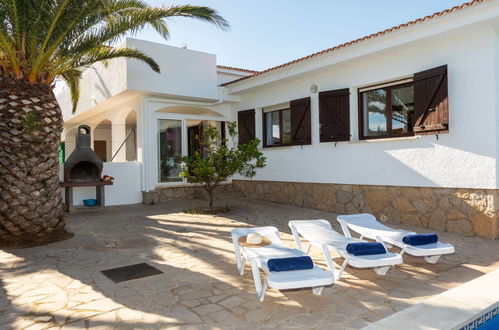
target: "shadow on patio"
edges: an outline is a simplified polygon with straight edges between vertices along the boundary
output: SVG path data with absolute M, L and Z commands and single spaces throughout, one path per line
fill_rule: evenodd
M 0 302 L 0 327 L 8 325 L 18 328 L 26 327 L 36 322 L 38 326 L 63 325 L 75 328 L 95 327 L 110 328 L 144 327 L 153 328 L 177 325 L 208 325 L 225 327 L 256 326 L 346 327 L 358 328 L 488 272 L 499 266 L 497 257 L 487 252 L 499 248 L 499 242 L 442 233 L 442 239 L 456 245 L 457 255 L 446 257 L 434 266 L 416 258 L 404 256 L 405 263 L 393 269 L 384 277 L 376 276 L 373 271 L 347 268 L 344 277 L 326 290 L 322 296 L 313 296 L 310 290 L 277 291 L 269 290 L 265 303 L 256 302 L 252 280 L 248 272 L 243 276 L 238 275 L 235 268 L 230 232 L 233 227 L 274 225 L 282 232 L 285 243 L 294 246 L 287 223 L 291 219 L 328 219 L 338 229 L 332 213 L 247 199 L 231 201 L 232 211 L 221 216 L 193 215 L 182 213 L 186 209 L 198 205 L 204 201 L 176 201 L 153 206 L 140 205 L 117 207 L 94 213 L 71 214 L 67 216 L 69 230 L 75 233 L 75 238 L 42 247 L 0 252 L 1 284 L 6 303 Z M 134 264 L 144 262 L 160 270 L 163 274 L 115 284 L 101 274 L 101 270 Z M 312 250 L 312 258 L 324 268 L 325 263 L 319 251 Z

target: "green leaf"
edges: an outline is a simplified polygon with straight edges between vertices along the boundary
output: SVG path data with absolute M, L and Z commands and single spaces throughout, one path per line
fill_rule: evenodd
M 227 139 L 222 138 L 216 127 L 210 124 L 203 132 L 203 137 L 200 143 L 202 147 L 202 152 L 196 152 L 190 157 L 183 157 L 181 161 L 184 164 L 179 177 L 187 178 L 189 182 L 202 184 L 206 191 L 211 192 L 222 182 L 236 174 L 250 178 L 256 175 L 256 169 L 265 167 L 266 163 L 266 159 L 258 149 L 260 141 L 256 139 L 247 144 L 228 146 Z M 234 141 L 237 130 L 236 123 L 228 123 L 227 127 L 230 138 Z

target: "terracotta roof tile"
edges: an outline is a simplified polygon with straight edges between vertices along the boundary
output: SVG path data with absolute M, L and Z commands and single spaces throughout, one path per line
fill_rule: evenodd
M 237 71 L 248 73 L 254 74 L 259 72 L 258 71 L 245 69 L 232 67 L 220 65 L 217 65 L 217 68 L 221 69 Z
M 337 50 L 343 48 L 371 39 L 414 25 L 463 9 L 485 1 L 487 0 L 473 0 L 457 6 L 437 12 L 427 16 L 410 21 L 406 23 L 395 26 L 376 33 L 371 34 L 324 50 L 297 59 L 283 64 L 260 71 L 248 76 L 244 77 L 223 84 L 220 86 L 224 86 L 244 80 L 262 75 L 266 73 L 272 72 L 299 62 L 305 61 Z

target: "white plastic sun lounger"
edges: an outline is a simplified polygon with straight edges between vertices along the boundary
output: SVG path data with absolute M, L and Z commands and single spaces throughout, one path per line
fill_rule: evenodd
M 408 235 L 417 234 L 414 232 L 391 228 L 381 223 L 371 214 L 354 214 L 352 215 L 339 215 L 337 219 L 341 226 L 346 237 L 351 237 L 350 229 L 359 234 L 363 238 L 376 239 L 376 237 L 380 237 L 387 243 L 398 247 L 402 249 L 400 255 L 406 253 L 415 256 L 424 257 L 425 261 L 432 264 L 436 263 L 442 255 L 455 253 L 454 245 L 440 242 L 417 246 L 408 245 L 403 242 L 403 238 Z
M 310 243 L 306 252 L 308 254 L 312 245 L 321 249 L 324 255 L 328 267 L 335 275 L 335 280 L 338 280 L 347 265 L 358 268 L 373 268 L 378 275 L 385 275 L 392 266 L 402 263 L 402 257 L 398 254 L 389 252 L 382 254 L 355 256 L 347 252 L 346 247 L 350 243 L 366 242 L 359 239 L 345 237 L 334 230 L 328 220 L 296 220 L 288 222 L 292 231 L 297 248 L 302 250 L 300 236 L 301 236 Z M 337 271 L 330 253 L 331 249 L 345 259 L 339 270 Z M 379 239 L 378 242 L 384 245 L 383 241 Z
M 329 271 L 323 270 L 316 265 L 311 269 L 275 272 L 268 269 L 267 260 L 274 258 L 284 258 L 305 256 L 305 254 L 299 250 L 290 248 L 284 245 L 281 240 L 277 228 L 270 226 L 265 227 L 232 229 L 232 236 L 235 252 L 237 267 L 239 274 L 243 275 L 246 262 L 248 260 L 250 264 L 255 287 L 258 300 L 263 302 L 267 286 L 279 290 L 311 287 L 313 294 L 318 295 L 322 294 L 325 286 L 333 284 L 334 280 L 334 275 Z M 242 246 L 238 242 L 239 237 L 244 236 L 252 232 L 256 232 L 270 240 L 271 244 L 264 247 L 251 248 Z M 266 278 L 262 281 L 260 277 L 259 267 L 266 273 Z

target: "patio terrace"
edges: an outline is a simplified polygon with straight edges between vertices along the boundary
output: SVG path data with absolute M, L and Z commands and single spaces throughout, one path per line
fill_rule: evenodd
M 326 212 L 248 199 L 230 200 L 231 212 L 219 216 L 186 214 L 181 211 L 195 206 L 204 205 L 205 201 L 174 201 L 152 206 L 137 205 L 108 208 L 100 211 L 66 215 L 69 230 L 76 235 L 71 239 L 41 247 L 0 252 L 0 328 L 31 329 L 95 329 L 162 328 L 178 326 L 184 328 L 324 328 L 360 328 L 452 288 L 499 268 L 499 241 L 438 232 L 441 240 L 455 245 L 457 254 L 444 257 L 435 265 L 426 264 L 422 259 L 404 255 L 404 263 L 393 269 L 384 277 L 377 276 L 372 270 L 361 270 L 348 267 L 341 280 L 325 290 L 322 296 L 314 296 L 309 289 L 285 291 L 268 290 L 264 303 L 257 302 L 250 273 L 239 276 L 236 270 L 230 232 L 233 227 L 273 225 L 279 228 L 287 245 L 295 247 L 287 223 L 290 219 L 328 219 L 339 230 L 334 214 Z M 115 284 L 99 272 L 104 270 L 144 262 L 161 270 L 163 274 Z M 326 267 L 320 251 L 312 248 L 311 257 L 322 267 Z

